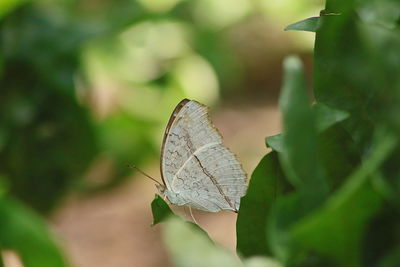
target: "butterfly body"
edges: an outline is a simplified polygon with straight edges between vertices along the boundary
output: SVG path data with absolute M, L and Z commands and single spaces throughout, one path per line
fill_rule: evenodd
M 222 138 L 210 121 L 207 107 L 193 100 L 184 99 L 175 108 L 167 125 L 161 151 L 161 173 L 164 184 L 157 186 L 161 194 L 171 203 L 177 205 L 185 205 L 197 209 L 213 212 L 224 210 L 238 211 L 241 197 L 245 194 L 247 188 L 246 175 L 236 157 L 222 143 Z

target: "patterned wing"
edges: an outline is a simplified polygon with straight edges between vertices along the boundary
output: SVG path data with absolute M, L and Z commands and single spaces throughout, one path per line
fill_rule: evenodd
M 164 139 L 162 151 L 161 170 L 164 182 L 168 190 L 178 194 L 185 200 L 185 204 L 198 209 L 215 212 L 224 209 L 238 211 L 240 203 L 240 198 L 244 195 L 247 188 L 246 179 L 246 175 L 236 157 L 222 143 L 222 138 L 210 121 L 207 107 L 195 101 L 183 100 L 174 111 L 168 124 Z

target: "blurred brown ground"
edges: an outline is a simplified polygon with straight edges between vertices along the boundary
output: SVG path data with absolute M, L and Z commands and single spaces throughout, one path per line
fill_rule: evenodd
M 70 197 L 51 219 L 52 228 L 60 240 L 73 267 L 103 267 L 116 266 L 121 267 L 144 266 L 172 266 L 163 242 L 162 235 L 162 224 L 151 228 L 152 218 L 150 204 L 157 190 L 152 182 L 139 174 L 122 185 L 103 194 L 88 198 Z M 255 107 L 235 106 L 231 105 L 211 110 L 211 116 L 214 123 L 224 137 L 225 144 L 237 155 L 247 173 L 251 174 L 258 162 L 268 150 L 264 144 L 264 137 L 280 133 L 280 117 L 277 107 L 272 105 Z M 204 228 L 215 241 L 233 252 L 236 244 L 235 230 L 236 214 L 231 212 L 209 213 L 196 211 L 194 215 L 200 226 Z M 148 166 L 141 167 L 154 177 L 160 177 L 159 172 L 158 161 Z M 172 207 L 180 214 L 188 219 L 188 212 L 180 208 Z

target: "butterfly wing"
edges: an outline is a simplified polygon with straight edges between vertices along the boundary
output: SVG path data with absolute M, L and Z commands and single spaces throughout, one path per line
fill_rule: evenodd
M 164 182 L 168 190 L 180 195 L 185 200 L 185 204 L 195 208 L 208 211 L 231 210 L 237 211 L 240 204 L 240 199 L 245 193 L 247 187 L 246 182 L 246 175 L 236 157 L 222 143 L 222 138 L 210 121 L 207 107 L 197 102 L 185 99 L 176 107 L 167 126 L 162 148 L 161 163 L 161 171 Z

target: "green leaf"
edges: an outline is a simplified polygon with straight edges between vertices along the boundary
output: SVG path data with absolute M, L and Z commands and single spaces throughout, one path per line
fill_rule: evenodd
M 385 267 L 400 266 L 400 246 L 397 247 L 391 251 L 388 252 L 379 263 L 377 266 L 380 267 Z
M 349 176 L 354 172 L 354 168 L 362 162 L 362 158 L 360 157 L 360 153 L 352 138 L 344 128 L 342 124 L 336 124 L 323 131 L 322 133 L 318 135 L 318 153 L 320 162 L 323 164 L 328 180 L 329 186 L 332 192 L 340 188 Z
M 176 217 L 171 217 L 166 220 L 163 235 L 167 249 L 170 253 L 173 265 L 178 267 L 182 266 L 201 267 L 205 266 L 232 267 L 283 267 L 278 261 L 268 257 L 251 257 L 241 262 L 238 260 L 237 256 L 233 254 L 224 248 L 212 242 L 206 234 L 198 227 L 194 224 L 186 222 Z
M 154 199 L 151 204 L 152 211 L 153 215 L 153 221 L 152 226 L 153 226 L 161 222 L 165 222 L 167 220 L 171 217 L 177 217 L 172 211 L 168 205 L 160 196 L 156 194 Z M 207 233 L 200 227 L 196 224 L 191 222 L 185 222 L 191 225 L 191 227 L 192 227 L 203 233 L 208 238 L 209 238 Z
M 363 1 L 359 2 L 359 6 L 357 8 L 357 13 L 360 19 L 366 23 L 379 25 L 390 29 L 394 29 L 398 23 L 400 16 L 400 2 L 395 0 L 374 0 L 372 1 Z
M 341 16 L 325 16 L 316 35 L 314 62 L 314 94 L 317 101 L 342 110 L 348 111 L 352 116 L 343 124 L 358 145 L 360 151 L 368 150 L 369 143 L 371 142 L 372 134 L 377 123 L 389 125 L 400 133 L 400 121 L 397 116 L 400 112 L 400 86 L 400 77 L 396 72 L 400 67 L 400 57 L 398 50 L 400 43 L 398 29 L 391 30 L 382 25 L 365 23 L 355 14 L 355 10 L 361 11 L 363 4 L 358 4 L 353 1 L 342 2 Z M 372 19 L 380 17 L 380 8 L 384 9 L 390 7 L 383 1 L 368 1 L 378 8 L 368 8 L 367 12 L 361 15 Z M 336 4 L 333 0 L 330 8 L 333 12 Z
M 281 261 L 287 265 L 290 260 L 294 254 L 289 234 L 289 230 L 292 225 L 300 218 L 304 216 L 304 210 L 299 206 L 301 202 L 300 198 L 298 193 L 291 193 L 293 194 L 286 195 L 278 199 L 271 209 L 267 223 L 265 227 L 266 231 L 265 237 L 267 238 L 267 245 L 271 248 L 272 254 L 276 257 Z
M 320 133 L 339 122 L 345 120 L 350 115 L 347 112 L 340 110 L 328 107 L 328 106 L 321 103 L 317 103 L 312 106 L 312 110 L 315 114 L 317 132 Z M 275 151 L 280 152 L 280 153 L 284 151 L 284 145 L 282 144 L 283 140 L 282 134 L 277 134 L 277 135 L 266 137 L 265 141 L 266 145 Z
M 349 117 L 349 113 L 338 109 L 332 108 L 322 103 L 317 103 L 312 106 L 312 109 L 315 114 L 316 118 L 316 122 L 317 132 L 320 133 L 337 123 L 342 121 Z
M 282 142 L 282 134 L 277 134 L 277 135 L 266 137 L 265 140 L 266 145 L 272 149 L 277 152 L 283 152 L 284 150 L 284 148 Z
M 169 216 L 174 215 L 174 214 L 168 205 L 160 196 L 156 194 L 154 199 L 151 204 L 151 206 L 153 217 L 153 221 L 152 225 L 155 225 L 166 220 Z
M 177 217 L 170 217 L 166 222 L 164 234 L 163 233 L 166 246 L 170 253 L 174 266 L 189 266 L 193 267 L 210 266 L 230 266 L 237 267 L 242 266 L 235 256 L 212 242 L 199 228 L 195 228 L 193 224 L 185 222 Z
M 276 152 L 271 152 L 264 157 L 253 172 L 246 195 L 241 200 L 241 204 L 237 221 L 237 249 L 239 253 L 245 257 L 260 255 L 269 255 L 270 249 L 267 247 L 265 227 L 269 212 L 270 207 L 275 200 L 282 192 L 288 184 L 285 179 L 279 165 L 277 154 Z
M 63 267 L 67 266 L 66 262 L 61 252 L 58 247 L 54 242 L 52 237 L 47 229 L 46 223 L 39 218 L 39 217 L 16 201 L 7 197 L 2 197 L 0 200 L 0 247 L 16 251 L 19 255 L 25 267 Z
M 319 26 L 320 21 L 320 17 L 312 17 L 305 19 L 295 23 L 289 25 L 284 29 L 285 31 L 289 30 L 302 31 L 316 32 Z
M 280 98 L 280 106 L 282 111 L 284 131 L 283 137 L 284 153 L 279 154 L 280 158 L 285 174 L 295 186 L 314 196 L 312 198 L 308 198 L 309 203 L 318 203 L 327 193 L 328 189 L 323 170 L 322 165 L 320 165 L 317 153 L 317 131 L 314 114 L 311 109 L 308 98 L 304 75 L 301 62 L 297 57 L 288 57 L 284 62 L 285 76 L 282 91 Z
M 360 266 L 360 251 L 363 234 L 368 221 L 376 212 L 379 208 L 381 204 L 381 199 L 375 191 L 371 188 L 371 183 L 367 183 L 368 179 L 373 176 L 382 163 L 393 150 L 397 142 L 396 138 L 392 136 L 388 136 L 387 138 L 379 140 L 377 145 L 368 159 L 349 177 L 347 181 L 337 193 L 331 197 L 327 203 L 319 210 L 310 216 L 306 217 L 293 228 L 293 238 L 302 247 L 329 257 L 341 266 Z
M 28 2 L 28 0 L 3 0 L 1 1 L 0 2 L 0 19 L 16 8 L 24 3 Z

